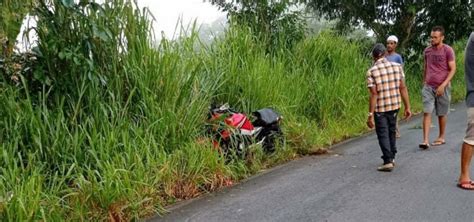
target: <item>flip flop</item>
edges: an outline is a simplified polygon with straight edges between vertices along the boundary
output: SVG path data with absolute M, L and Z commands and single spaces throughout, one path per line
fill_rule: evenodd
M 438 146 L 442 145 L 446 143 L 444 140 L 436 140 L 432 143 L 430 144 L 433 146 Z
M 471 185 L 474 185 L 474 181 L 470 180 L 471 181 L 463 181 L 466 182 L 470 182 Z
M 419 146 L 419 148 L 424 149 L 428 149 L 430 145 L 426 143 L 420 143 Z
M 472 181 L 461 181 L 463 182 L 459 182 L 457 185 L 459 188 L 467 190 L 474 190 L 474 185 Z

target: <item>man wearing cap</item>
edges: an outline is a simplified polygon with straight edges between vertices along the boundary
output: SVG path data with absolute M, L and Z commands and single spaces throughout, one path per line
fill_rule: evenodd
M 379 144 L 382 151 L 383 164 L 376 170 L 383 171 L 392 171 L 394 167 L 394 159 L 397 152 L 396 143 L 396 136 L 395 136 L 397 116 L 402 100 L 405 108 L 404 114 L 405 118 L 409 118 L 411 114 L 408 93 L 404 80 L 404 74 L 402 66 L 398 63 L 388 61 L 384 56 L 386 52 L 386 47 L 382 44 L 378 43 L 373 47 L 372 54 L 374 63 L 367 73 L 367 85 L 370 97 L 369 102 L 369 110 L 367 124 L 369 128 L 375 128 Z
M 398 42 L 398 38 L 394 35 L 390 35 L 387 39 L 386 42 L 387 52 L 385 56 L 385 57 L 388 61 L 398 63 L 402 65 L 403 67 L 403 60 L 400 54 L 397 53 L 396 50 Z M 396 138 L 399 138 L 400 136 L 398 122 L 397 120 L 396 129 Z
M 468 107 L 467 115 L 468 117 L 467 122 L 467 126 L 466 135 L 463 142 L 461 154 L 461 173 L 458 182 L 458 186 L 463 189 L 474 190 L 474 182 L 471 181 L 469 169 L 473 153 L 474 139 L 474 32 L 472 32 L 468 41 L 467 46 L 465 50 L 465 68 L 466 90 L 467 91 L 466 98 L 466 104 Z
M 423 141 L 419 145 L 420 148 L 425 149 L 429 148 L 429 132 L 431 124 L 431 115 L 434 111 L 438 117 L 439 129 L 439 134 L 438 136 L 431 145 L 434 146 L 445 144 L 445 131 L 447 120 L 447 116 L 449 112 L 451 96 L 450 89 L 450 82 L 454 75 L 456 70 L 455 57 L 454 50 L 449 46 L 443 43 L 444 37 L 444 28 L 440 26 L 434 26 L 431 31 L 431 46 L 426 48 L 424 52 L 424 70 L 423 81 L 424 85 L 422 90 L 423 108 Z
M 387 50 L 387 54 L 385 56 L 387 60 L 391 62 L 395 62 L 400 64 L 403 65 L 403 63 L 404 63 L 402 58 L 401 55 L 396 52 L 396 48 L 398 43 L 398 38 L 394 35 L 392 35 L 388 37 L 386 41 Z

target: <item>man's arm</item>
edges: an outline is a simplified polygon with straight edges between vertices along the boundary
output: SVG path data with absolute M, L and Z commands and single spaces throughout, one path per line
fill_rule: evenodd
M 369 90 L 369 114 L 367 122 L 367 126 L 370 128 L 374 128 L 375 124 L 374 123 L 374 115 L 377 99 L 378 95 L 377 91 L 376 86 L 373 86 L 368 88 Z
M 405 119 L 409 119 L 411 116 L 412 115 L 411 110 L 409 99 L 408 91 L 404 80 L 402 80 L 404 79 L 400 80 L 400 85 L 399 87 L 402 99 L 404 106 L 404 113 Z
M 437 96 L 440 96 L 444 94 L 446 86 L 448 86 L 454 75 L 456 71 L 456 67 L 455 60 L 453 60 L 448 62 L 449 70 L 448 76 L 447 77 L 443 82 L 437 89 L 436 94 L 437 92 Z
M 447 78 L 443 83 L 444 84 L 447 86 L 452 79 L 456 71 L 456 64 L 454 60 L 449 62 L 448 61 L 448 65 L 450 70 Z
M 399 60 L 399 64 L 403 67 L 404 63 L 403 59 L 401 55 L 398 55 Z
M 422 84 L 425 85 L 426 83 L 426 78 L 427 66 L 426 55 L 425 52 L 423 58 L 424 58 L 423 62 L 424 60 L 423 71 L 423 79 Z

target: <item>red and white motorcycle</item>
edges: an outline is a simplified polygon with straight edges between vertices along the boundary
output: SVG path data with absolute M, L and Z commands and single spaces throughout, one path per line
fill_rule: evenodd
M 214 146 L 219 148 L 226 156 L 230 153 L 234 153 L 238 155 L 243 155 L 248 146 L 254 144 L 261 144 L 265 152 L 274 152 L 276 143 L 283 141 L 283 134 L 280 125 L 282 118 L 283 117 L 271 108 L 266 108 L 255 111 L 250 118 L 246 114 L 232 110 L 227 103 L 223 105 L 211 107 L 208 119 L 210 124 L 209 130 L 213 138 L 213 142 Z

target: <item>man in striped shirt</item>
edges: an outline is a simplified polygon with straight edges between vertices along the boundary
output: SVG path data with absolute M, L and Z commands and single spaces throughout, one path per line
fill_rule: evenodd
M 386 47 L 382 44 L 376 44 L 372 50 L 372 54 L 374 62 L 373 66 L 367 71 L 367 86 L 370 92 L 369 109 L 367 124 L 368 128 L 375 128 L 379 144 L 383 154 L 382 156 L 383 162 L 382 166 L 376 168 L 380 171 L 391 171 L 394 167 L 394 159 L 397 152 L 396 143 L 396 126 L 397 116 L 402 100 L 405 108 L 404 113 L 405 118 L 411 117 L 411 113 L 410 108 L 408 92 L 404 80 L 404 74 L 402 65 L 388 61 L 384 56 L 386 52 Z

